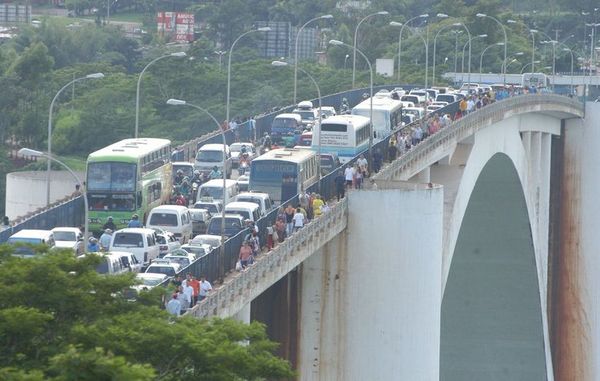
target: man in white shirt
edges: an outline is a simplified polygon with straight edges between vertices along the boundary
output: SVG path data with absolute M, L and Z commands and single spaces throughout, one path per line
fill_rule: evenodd
M 297 231 L 301 229 L 304 225 L 305 218 L 303 213 L 301 212 L 300 208 L 297 208 L 295 213 L 293 217 L 294 231 Z
M 189 282 L 186 282 L 186 284 L 183 288 L 183 293 L 185 297 L 186 303 L 188 304 L 183 306 L 184 308 L 188 308 L 192 307 L 192 303 L 194 291 Z
M 167 304 L 166 308 L 167 312 L 175 316 L 179 316 L 180 314 L 181 308 L 181 304 L 179 300 L 177 298 L 177 293 L 173 294 L 172 298 Z
M 368 168 L 368 162 L 364 155 L 360 155 L 359 159 L 356 162 L 361 173 L 364 176 Z
M 353 180 L 354 172 L 353 167 L 349 165 L 345 170 L 344 173 L 346 184 L 346 188 L 351 188 L 353 184 Z
M 212 285 L 208 282 L 204 276 L 200 276 L 200 281 L 199 300 L 200 301 L 204 299 L 205 299 L 208 294 L 212 289 Z

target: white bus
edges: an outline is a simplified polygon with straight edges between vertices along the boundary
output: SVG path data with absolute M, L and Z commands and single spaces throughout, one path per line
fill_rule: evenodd
M 315 152 L 310 149 L 283 148 L 272 150 L 252 160 L 249 185 L 251 191 L 268 193 L 275 203 L 281 203 L 293 197 L 303 189 L 305 190 L 319 179 L 317 156 Z
M 319 151 L 319 144 L 321 153 L 336 153 L 342 164 L 347 162 L 368 148 L 370 127 L 369 118 L 358 115 L 339 115 L 332 116 L 322 121 L 321 126 L 315 126 L 313 129 L 313 137 L 311 146 L 313 150 Z
M 402 101 L 385 96 L 376 96 L 373 97 L 373 122 L 374 139 L 376 142 L 385 138 L 391 134 L 394 129 L 401 126 L 402 108 Z M 370 118 L 370 99 L 367 99 L 355 106 L 352 110 L 352 115 L 359 115 Z

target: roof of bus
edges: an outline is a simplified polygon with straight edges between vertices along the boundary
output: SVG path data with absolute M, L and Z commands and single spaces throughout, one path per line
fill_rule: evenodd
M 294 119 L 299 121 L 301 120 L 301 116 L 299 114 L 291 113 L 281 113 L 283 114 L 279 114 L 274 118 L 277 119 L 287 118 Z
M 171 145 L 171 141 L 167 139 L 147 138 L 139 138 L 137 139 L 125 139 L 110 145 L 92 153 L 88 156 L 88 161 L 93 161 L 96 159 L 111 157 L 118 157 L 136 159 L 144 156 L 149 153 L 153 152 L 162 147 Z
M 252 160 L 252 162 L 258 161 L 269 160 L 277 160 L 297 163 L 302 162 L 316 155 L 314 151 L 306 149 L 286 148 L 281 148 L 279 149 L 274 149 Z
M 349 124 L 347 123 L 356 124 L 369 124 L 369 118 L 365 116 L 357 115 L 349 115 L 345 114 L 343 115 L 339 115 L 331 116 L 322 121 L 322 124 L 332 123 L 339 124 Z
M 388 97 L 373 97 L 373 109 L 382 110 L 394 110 L 402 107 L 402 101 L 398 100 Z M 367 99 L 355 106 L 353 109 L 370 109 L 371 106 L 370 99 Z

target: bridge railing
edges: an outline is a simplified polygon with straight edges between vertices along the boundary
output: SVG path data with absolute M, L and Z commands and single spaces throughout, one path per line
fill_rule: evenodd
M 245 305 L 258 296 L 274 283 L 305 260 L 309 256 L 338 234 L 347 226 L 347 198 L 343 200 L 332 207 L 330 211 L 315 219 L 306 225 L 298 232 L 294 233 L 282 243 L 278 244 L 274 249 L 257 257 L 255 263 L 242 272 L 237 272 L 220 287 L 209 293 L 205 300 L 196 305 L 189 313 L 195 317 L 202 318 L 213 316 L 230 316 L 242 309 Z
M 492 123 L 497 122 L 511 115 L 535 108 L 542 110 L 544 105 L 552 105 L 555 112 L 560 107 L 566 112 L 575 113 L 581 117 L 583 116 L 583 105 L 577 100 L 563 96 L 551 94 L 532 94 L 530 95 L 519 95 L 490 104 L 475 112 L 468 114 L 435 134 L 430 136 L 424 141 L 416 146 L 396 160 L 382 169 L 374 178 L 379 179 L 392 179 L 414 163 L 426 157 L 433 150 L 445 144 L 450 140 L 461 140 L 471 135 L 476 131 Z

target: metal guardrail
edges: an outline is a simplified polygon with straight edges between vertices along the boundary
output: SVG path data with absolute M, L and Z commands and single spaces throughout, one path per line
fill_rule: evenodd
M 581 117 L 584 115 L 584 105 L 578 101 L 564 96 L 549 94 L 536 94 L 534 95 L 519 95 L 496 102 L 463 117 L 449 126 L 432 135 L 389 165 L 385 166 L 374 178 L 382 180 L 387 180 L 397 177 L 400 173 L 426 157 L 434 150 L 444 145 L 450 140 L 460 141 L 492 123 L 502 120 L 509 116 L 534 111 L 560 111 Z
M 278 244 L 274 249 L 257 257 L 255 263 L 242 272 L 238 272 L 209 294 L 206 299 L 196 305 L 188 314 L 198 318 L 203 318 L 213 316 L 228 317 L 238 312 L 248 303 L 254 299 L 329 241 L 346 228 L 348 204 L 346 197 L 344 199 L 332 207 L 330 211 L 315 219 L 303 227 L 300 231 L 293 234 L 282 243 Z

